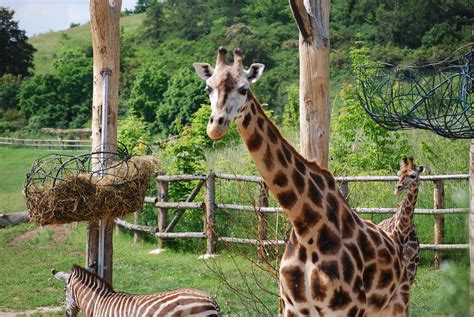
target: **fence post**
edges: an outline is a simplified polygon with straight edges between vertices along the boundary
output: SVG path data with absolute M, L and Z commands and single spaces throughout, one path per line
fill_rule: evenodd
M 134 224 L 137 224 L 138 226 L 140 218 L 141 210 L 137 210 L 134 214 Z M 140 236 L 138 232 L 136 231 L 134 231 L 134 236 L 133 243 L 136 244 L 140 241 Z
M 211 256 L 216 254 L 216 242 L 217 238 L 215 230 L 215 173 L 210 173 L 206 182 L 205 205 L 204 227 L 207 237 L 207 241 L 206 256 Z
M 258 255 L 259 259 L 263 261 L 267 259 L 265 248 L 263 241 L 267 240 L 266 223 L 267 223 L 266 214 L 259 210 L 257 211 L 258 225 L 258 238 L 259 242 L 258 249 Z M 260 183 L 259 203 L 259 207 L 268 207 L 268 188 L 264 182 Z
M 162 181 L 158 181 L 157 186 L 157 202 L 166 202 L 168 197 L 168 182 Z M 167 216 L 168 210 L 164 208 L 159 208 L 158 206 L 157 210 L 158 218 L 158 228 L 159 232 L 165 232 L 167 224 Z M 160 250 L 164 248 L 164 240 L 160 238 L 159 237 L 158 244 Z M 165 173 L 161 173 L 158 175 L 162 175 Z
M 444 215 L 434 215 L 434 244 L 441 244 L 444 242 L 445 234 L 444 229 L 445 219 Z M 444 184 L 442 180 L 435 180 L 434 183 L 434 209 L 445 209 L 444 202 Z M 434 268 L 439 269 L 442 259 L 441 251 L 435 250 L 434 263 Z

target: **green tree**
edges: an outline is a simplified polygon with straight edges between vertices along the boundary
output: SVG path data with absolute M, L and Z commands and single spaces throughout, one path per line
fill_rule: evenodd
M 27 42 L 28 39 L 24 30 L 19 29 L 18 22 L 13 20 L 14 11 L 4 7 L 0 7 L 0 76 L 7 73 L 15 75 L 30 76 L 33 68 L 33 55 L 36 50 L 32 45 Z
M 163 95 L 167 88 L 169 77 L 168 73 L 161 69 L 155 66 L 145 65 L 138 72 L 134 81 L 129 100 L 129 104 L 134 111 L 141 116 L 148 122 L 154 122 L 155 120 L 156 112 L 163 97 Z
M 0 77 L 0 116 L 2 116 L 4 112 L 10 109 L 18 109 L 18 94 L 21 87 L 22 80 L 20 76 L 15 76 L 10 74 L 6 74 Z
M 23 84 L 19 94 L 20 100 L 20 112 L 29 119 L 29 125 L 34 128 L 46 127 L 67 128 L 80 127 L 90 119 L 92 96 L 92 60 L 86 56 L 84 52 L 70 51 L 66 51 L 59 54 L 55 61 L 53 70 L 49 73 L 41 75 L 35 75 Z
M 165 137 L 171 134 L 175 134 L 180 131 L 182 126 L 189 123 L 191 115 L 203 104 L 208 103 L 208 97 L 203 88 L 203 81 L 189 68 L 182 68 L 170 81 L 168 87 L 163 95 L 163 99 L 159 106 L 156 115 L 155 126 L 155 130 Z

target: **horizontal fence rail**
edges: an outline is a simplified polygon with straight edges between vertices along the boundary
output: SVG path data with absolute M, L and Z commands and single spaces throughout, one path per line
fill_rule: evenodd
M 117 219 L 117 225 L 137 232 L 145 232 L 154 234 L 159 240 L 162 247 L 162 239 L 185 238 L 208 240 L 206 253 L 211 254 L 216 253 L 215 246 L 216 242 L 244 244 L 259 246 L 259 256 L 264 256 L 263 246 L 285 246 L 285 240 L 272 240 L 267 238 L 265 224 L 266 214 L 279 213 L 283 212 L 282 207 L 268 207 L 268 194 L 263 180 L 260 176 L 212 173 L 210 174 L 176 175 L 158 175 L 156 179 L 158 186 L 157 198 L 146 197 L 145 202 L 154 203 L 158 211 L 159 227 L 150 227 L 133 224 Z M 413 212 L 418 215 L 433 216 L 435 220 L 434 229 L 435 234 L 433 244 L 420 244 L 421 249 L 435 251 L 435 266 L 439 266 L 441 259 L 440 252 L 450 250 L 468 250 L 468 244 L 444 244 L 444 215 L 465 214 L 469 212 L 469 208 L 444 208 L 444 189 L 443 185 L 445 181 L 468 180 L 470 175 L 464 174 L 438 175 L 422 176 L 421 181 L 434 183 L 434 207 L 430 209 L 417 208 Z M 215 211 L 220 209 L 241 212 L 251 212 L 256 214 L 258 218 L 258 239 L 254 239 L 234 237 L 222 237 L 216 235 Z M 244 205 L 215 202 L 215 179 L 254 183 L 260 185 L 260 194 L 257 205 Z M 187 209 L 202 210 L 205 220 L 203 232 L 170 232 Z M 177 202 L 167 202 L 168 190 L 168 182 L 199 181 L 185 201 Z M 344 195 L 344 187 L 348 193 L 348 184 L 352 182 L 394 182 L 399 180 L 397 176 L 342 176 L 336 178 Z M 398 208 L 374 208 L 354 207 L 354 211 L 360 214 L 394 214 Z M 173 220 L 167 225 L 165 216 L 168 209 L 176 209 L 177 213 Z M 193 201 L 202 187 L 206 191 L 205 201 L 197 202 Z
M 91 149 L 91 140 L 74 140 L 52 139 L 31 139 L 0 137 L 0 145 L 19 145 L 28 147 L 58 149 L 56 148 L 65 149 Z

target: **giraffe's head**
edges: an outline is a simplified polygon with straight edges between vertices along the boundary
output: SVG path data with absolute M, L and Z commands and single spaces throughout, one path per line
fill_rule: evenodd
M 193 65 L 197 73 L 206 83 L 205 89 L 208 93 L 210 99 L 212 112 L 208 122 L 207 131 L 208 136 L 214 140 L 218 140 L 224 137 L 228 129 L 230 123 L 240 116 L 246 107 L 249 88 L 249 85 L 256 82 L 261 76 L 265 65 L 256 63 L 250 65 L 248 70 L 243 69 L 242 62 L 242 55 L 239 49 L 234 50 L 234 64 L 227 64 L 226 59 L 227 50 L 221 46 L 218 51 L 215 69 L 208 63 L 194 63 Z
M 420 166 L 416 167 L 413 158 L 405 158 L 401 160 L 400 167 L 400 171 L 396 174 L 399 178 L 394 193 L 396 195 L 400 194 L 403 190 L 407 189 L 414 185 L 419 185 L 420 181 L 420 176 L 425 170 L 425 166 Z

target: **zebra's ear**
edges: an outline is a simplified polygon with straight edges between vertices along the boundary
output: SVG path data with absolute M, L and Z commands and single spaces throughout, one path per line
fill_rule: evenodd
M 98 263 L 94 262 L 88 266 L 85 270 L 90 273 L 96 273 L 96 264 Z
M 70 274 L 68 273 L 56 271 L 54 268 L 50 271 L 52 271 L 53 276 L 57 279 L 66 283 L 67 283 L 70 277 Z

